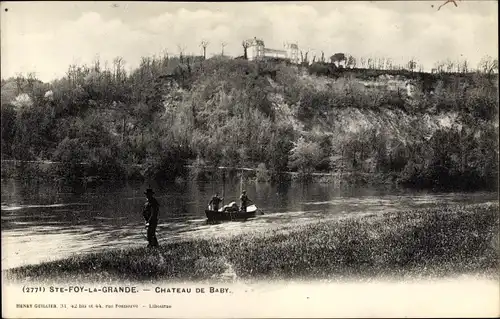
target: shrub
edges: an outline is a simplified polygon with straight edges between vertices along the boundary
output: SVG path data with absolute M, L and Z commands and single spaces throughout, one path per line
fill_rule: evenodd
M 256 180 L 259 182 L 267 182 L 271 180 L 270 175 L 265 164 L 264 163 L 260 163 L 257 168 L 256 173 Z
M 289 165 L 291 169 L 297 170 L 300 174 L 305 176 L 310 174 L 319 163 L 322 158 L 322 152 L 320 147 L 318 143 L 314 142 L 310 142 L 306 141 L 302 136 L 295 144 L 294 148 L 291 150 L 290 159 L 290 163 Z

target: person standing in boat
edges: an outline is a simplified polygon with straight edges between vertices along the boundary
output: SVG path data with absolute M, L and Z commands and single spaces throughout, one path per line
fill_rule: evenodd
M 222 202 L 223 198 L 220 198 L 218 193 L 216 193 L 212 198 L 209 203 L 209 207 L 211 204 L 211 209 L 214 211 L 218 211 L 219 209 L 219 204 Z
M 148 247 L 158 247 L 158 241 L 156 235 L 156 230 L 158 223 L 159 204 L 154 195 L 154 191 L 149 187 L 145 192 L 146 197 L 147 201 L 144 206 L 143 215 L 146 222 L 147 233 Z
M 240 208 L 241 212 L 246 213 L 246 209 L 248 205 L 251 201 L 246 194 L 246 192 L 247 191 L 243 190 L 241 195 L 240 198 L 241 207 Z

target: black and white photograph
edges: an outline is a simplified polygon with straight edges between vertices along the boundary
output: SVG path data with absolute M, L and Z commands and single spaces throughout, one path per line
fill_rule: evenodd
M 432 0 L 426 1 L 302 1 L 254 2 L 2 1 L 1 6 L 1 199 L 2 318 L 83 318 L 360 317 L 494 317 L 500 316 L 498 167 L 499 153 L 498 2 L 487 0 Z

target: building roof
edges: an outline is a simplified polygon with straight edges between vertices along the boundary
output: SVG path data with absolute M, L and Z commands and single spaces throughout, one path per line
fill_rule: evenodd
M 286 54 L 286 51 L 284 50 L 280 50 L 265 48 L 264 51 L 266 53 L 275 53 Z
M 264 41 L 260 39 L 257 39 L 255 36 L 254 38 L 247 41 L 250 45 L 260 45 L 264 46 Z

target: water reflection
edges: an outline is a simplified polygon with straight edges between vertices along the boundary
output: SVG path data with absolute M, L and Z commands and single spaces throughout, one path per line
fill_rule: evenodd
M 441 194 L 394 189 L 352 188 L 342 190 L 329 185 L 312 183 L 308 184 L 283 183 L 276 185 L 246 182 L 242 186 L 239 180 L 231 182 L 227 180 L 225 186 L 218 183 L 187 183 L 183 185 L 152 185 L 113 183 L 71 191 L 67 188 L 45 183 L 30 184 L 12 180 L 2 180 L 2 195 L 1 224 L 4 253 L 2 257 L 2 267 L 7 268 L 62 258 L 75 254 L 114 248 L 140 247 L 146 244 L 146 231 L 141 212 L 144 203 L 143 190 L 150 186 L 154 188 L 161 206 L 161 221 L 158 227 L 160 243 L 189 238 L 225 237 L 247 232 L 266 231 L 275 228 L 300 224 L 336 217 L 343 214 L 375 213 L 458 203 L 478 203 L 497 200 L 497 193 L 455 193 Z M 225 203 L 238 200 L 241 188 L 246 189 L 249 196 L 265 214 L 244 222 L 207 223 L 204 212 L 209 199 L 215 192 L 224 193 Z

